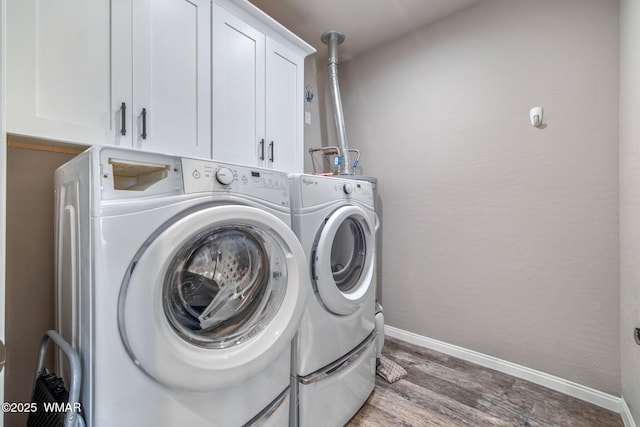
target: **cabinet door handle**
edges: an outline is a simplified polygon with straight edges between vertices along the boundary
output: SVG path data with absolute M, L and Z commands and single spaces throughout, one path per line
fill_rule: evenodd
M 261 159 L 259 160 L 264 160 L 265 156 L 265 140 L 263 139 L 261 139 L 259 145 L 260 143 L 260 151 L 261 153 L 259 158 Z
M 142 139 L 146 140 L 147 135 L 146 130 L 146 117 L 147 113 L 146 112 L 146 108 L 143 108 L 141 113 L 142 117 L 142 133 L 141 135 Z
M 274 160 L 274 143 L 272 140 L 269 145 L 269 149 L 270 153 L 269 161 L 273 162 Z
M 121 112 L 121 130 L 120 132 L 122 136 L 126 135 L 126 105 L 124 101 L 123 103 L 122 101 L 120 110 Z

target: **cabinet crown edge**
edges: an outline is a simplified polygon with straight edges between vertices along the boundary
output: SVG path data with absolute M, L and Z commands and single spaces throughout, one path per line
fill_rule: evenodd
M 288 43 L 299 50 L 305 57 L 316 52 L 316 49 L 256 6 L 247 0 L 214 0 L 213 3 L 226 9 L 230 12 L 238 16 L 266 34 L 277 39 L 282 43 Z

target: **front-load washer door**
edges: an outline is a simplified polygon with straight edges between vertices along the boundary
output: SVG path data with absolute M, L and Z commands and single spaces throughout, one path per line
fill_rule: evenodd
M 312 258 L 312 275 L 315 291 L 325 308 L 337 315 L 347 315 L 353 313 L 362 305 L 373 282 L 375 249 L 374 237 L 375 233 L 375 228 L 366 212 L 360 207 L 353 205 L 348 205 L 339 208 L 327 217 L 315 240 Z
M 147 374 L 158 382 L 172 388 L 201 391 L 217 389 L 238 383 L 257 374 L 275 360 L 289 345 L 301 318 L 308 284 L 301 262 L 305 259 L 302 247 L 289 227 L 273 215 L 253 207 L 229 205 L 211 205 L 188 211 L 168 222 L 147 241 L 129 267 L 120 293 L 118 319 L 122 339 L 133 361 Z

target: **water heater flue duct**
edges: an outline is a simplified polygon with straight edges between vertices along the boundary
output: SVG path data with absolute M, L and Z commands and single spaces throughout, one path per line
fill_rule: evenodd
M 344 34 L 338 31 L 331 30 L 324 33 L 321 37 L 321 41 L 328 46 L 328 61 L 329 79 L 331 95 L 333 101 L 334 111 L 338 140 L 340 149 L 341 164 L 339 172 L 342 174 L 353 174 L 352 168 L 349 156 L 345 124 L 340 94 L 338 79 L 338 69 L 337 71 L 338 57 L 337 46 L 345 40 Z

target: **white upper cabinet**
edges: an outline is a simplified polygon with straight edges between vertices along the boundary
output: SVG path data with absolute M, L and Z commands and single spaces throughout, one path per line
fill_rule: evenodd
M 6 126 L 8 132 L 58 140 L 90 144 L 112 142 L 115 133 L 110 112 L 111 96 L 110 49 L 110 3 L 106 1 L 66 0 L 7 0 L 7 63 Z
M 185 0 L 7 0 L 7 132 L 86 145 L 104 144 L 267 167 L 293 172 L 303 169 L 303 59 L 315 50 L 246 0 L 213 0 Z
M 114 73 L 112 110 L 118 123 L 117 144 L 150 151 L 202 157 L 211 157 L 210 114 L 210 28 L 211 6 L 209 0 L 133 0 L 112 0 L 113 15 L 121 24 L 113 24 L 113 67 Z M 124 102 L 124 115 L 121 109 Z
M 7 128 L 8 132 L 84 144 L 109 144 L 177 154 L 211 157 L 210 71 L 211 9 L 209 0 L 8 0 L 7 5 Z
M 315 50 L 249 3 L 241 1 L 216 0 L 213 5 L 212 56 L 212 157 L 219 160 L 277 169 L 289 172 L 301 172 L 303 168 L 303 100 L 304 58 Z
M 293 52 L 272 39 L 267 39 L 266 48 L 266 140 L 267 148 L 266 157 L 267 165 L 276 169 L 292 172 L 303 172 L 303 166 L 303 72 L 304 58 L 300 58 Z
M 213 86 L 213 106 L 212 115 L 213 137 L 213 159 L 256 166 L 262 166 L 264 157 L 264 135 L 265 117 L 264 113 L 265 91 L 264 69 L 265 65 L 265 35 L 240 19 L 214 4 L 213 9 L 213 60 L 212 64 Z

